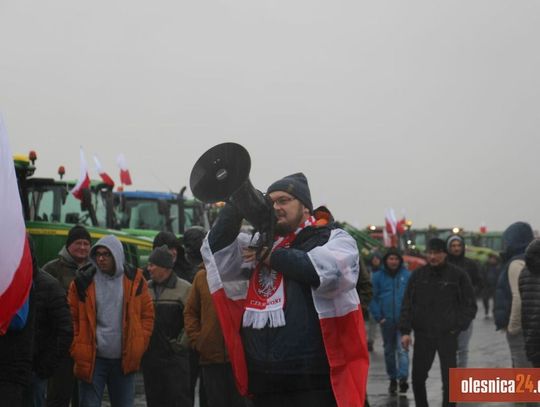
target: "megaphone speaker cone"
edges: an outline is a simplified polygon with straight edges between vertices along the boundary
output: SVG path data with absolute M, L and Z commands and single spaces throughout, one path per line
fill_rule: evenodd
M 204 153 L 197 161 L 192 170 L 190 177 L 190 187 L 194 196 L 200 200 L 207 203 L 211 203 L 225 200 L 241 186 L 249 177 L 251 162 L 249 154 L 244 147 L 236 143 L 223 143 L 213 147 Z

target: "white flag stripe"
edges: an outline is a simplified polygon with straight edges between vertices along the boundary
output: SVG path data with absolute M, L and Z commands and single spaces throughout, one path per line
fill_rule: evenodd
M 22 211 L 22 207 L 18 190 L 14 167 L 13 156 L 10 148 L 6 129 L 2 118 L 0 115 L 0 160 L 1 164 L 0 175 L 0 280 L 0 294 L 4 293 L 11 283 L 14 275 L 20 263 L 23 254 L 26 231 Z
M 119 166 L 122 170 L 128 170 L 127 161 L 124 154 L 122 153 L 120 153 L 117 157 L 117 162 Z
M 102 166 L 100 161 L 96 155 L 93 156 L 96 170 L 97 173 L 100 174 L 103 172 Z
M 80 147 L 80 171 L 79 178 L 76 185 L 75 186 L 71 191 L 72 192 L 79 190 L 84 181 L 85 181 L 88 170 L 88 169 L 83 149 L 84 148 Z

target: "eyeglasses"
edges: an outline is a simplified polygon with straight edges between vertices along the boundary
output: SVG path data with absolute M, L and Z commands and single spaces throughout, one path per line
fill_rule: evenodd
M 105 258 L 109 258 L 112 257 L 112 253 L 108 252 L 96 252 L 95 255 L 96 259 L 101 257 Z
M 280 197 L 273 201 L 273 205 L 277 205 L 277 206 L 281 207 L 285 206 L 292 201 L 296 200 L 298 198 L 292 197 Z

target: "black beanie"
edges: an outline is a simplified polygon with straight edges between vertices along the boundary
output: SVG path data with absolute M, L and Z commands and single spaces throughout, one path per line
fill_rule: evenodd
M 86 240 L 91 243 L 91 237 L 89 233 L 86 229 L 86 228 L 80 225 L 76 225 L 69 230 L 66 242 L 65 244 L 66 248 L 70 246 L 71 244 L 77 240 L 82 239 Z
M 428 241 L 427 247 L 427 251 L 439 251 L 446 252 L 446 246 L 445 241 L 439 238 L 433 238 Z
M 267 191 L 267 194 L 277 191 L 281 191 L 286 192 L 293 196 L 303 203 L 304 206 L 309 209 L 311 214 L 313 211 L 313 207 L 307 179 L 303 173 L 295 173 L 279 180 L 270 185 Z
M 174 265 L 173 258 L 172 254 L 170 253 L 167 245 L 162 245 L 162 246 L 155 248 L 152 252 L 149 257 L 149 262 L 157 266 L 162 267 L 168 269 L 172 269 Z
M 159 247 L 165 245 L 169 248 L 174 248 L 178 249 L 179 244 L 178 240 L 174 234 L 170 232 L 166 231 L 160 231 L 155 237 L 153 243 L 153 248 Z
M 202 261 L 202 256 L 200 250 L 204 239 L 206 234 L 203 228 L 199 227 L 192 227 L 185 231 L 183 238 L 185 253 L 191 258 L 198 261 Z

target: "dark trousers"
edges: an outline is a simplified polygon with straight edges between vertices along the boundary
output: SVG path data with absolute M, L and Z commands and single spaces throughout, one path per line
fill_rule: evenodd
M 191 397 L 189 363 L 189 357 L 187 352 L 173 356 L 169 359 L 157 358 L 145 358 L 143 361 L 143 376 L 145 389 L 146 401 L 148 407 L 190 407 L 194 403 Z
M 327 389 L 323 390 L 309 390 L 293 392 L 273 393 L 267 393 L 255 395 L 253 402 L 254 407 L 273 407 L 277 406 L 284 407 L 299 407 L 303 406 L 316 407 L 333 407 L 337 406 L 333 393 L 331 389 Z
M 439 357 L 443 387 L 443 406 L 455 406 L 455 403 L 449 403 L 449 368 L 456 368 L 457 334 L 448 334 L 441 336 L 433 337 L 415 333 L 414 342 L 414 348 L 412 372 L 412 384 L 416 406 L 419 407 L 428 407 L 426 387 L 426 381 L 428 377 L 428 373 L 431 367 L 437 352 Z
M 190 394 L 194 404 L 195 400 L 195 392 L 197 380 L 199 379 L 199 407 L 208 407 L 206 399 L 206 394 L 204 388 L 204 381 L 202 377 L 201 370 L 199 363 L 199 355 L 197 351 L 192 349 L 189 350 L 190 376 Z
M 0 394 L 2 405 L 16 407 L 23 406 L 23 398 L 24 386 L 20 384 L 9 382 L 0 382 Z
M 201 365 L 202 375 L 205 388 L 207 407 L 245 407 L 245 400 L 238 392 L 235 383 L 230 363 L 225 363 L 221 364 L 217 364 Z
M 65 357 L 60 363 L 48 381 L 47 394 L 47 399 L 46 403 L 47 407 L 68 407 L 71 400 L 72 402 L 71 407 L 78 407 L 78 398 L 79 400 L 77 380 L 73 373 L 73 360 L 69 357 Z

